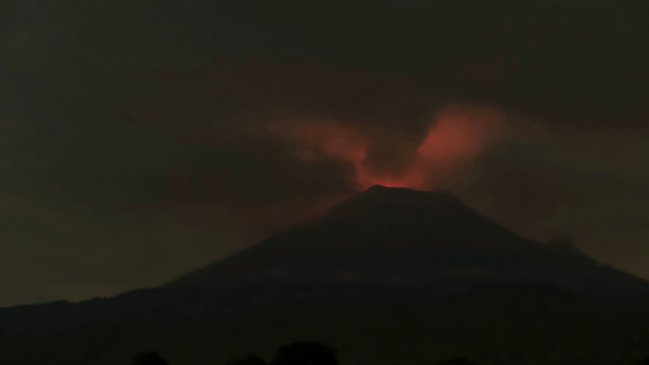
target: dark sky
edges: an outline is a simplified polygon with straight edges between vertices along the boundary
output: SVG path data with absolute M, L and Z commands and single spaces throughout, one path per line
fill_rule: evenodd
M 602 261 L 649 279 L 649 98 L 649 3 L 645 1 L 481 1 L 365 0 L 361 1 L 161 0 L 11 0 L 0 3 L 0 294 L 0 305 L 104 296 L 139 287 L 157 285 L 250 244 L 267 235 L 313 215 L 330 204 L 376 181 L 425 189 L 449 189 L 486 214 L 532 238 L 545 239 L 569 234 L 580 248 Z

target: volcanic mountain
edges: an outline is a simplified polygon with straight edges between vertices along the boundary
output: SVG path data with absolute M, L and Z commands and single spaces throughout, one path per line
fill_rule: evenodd
M 443 291 L 497 284 L 541 284 L 561 289 L 606 294 L 630 294 L 647 295 L 648 284 L 622 272 L 599 264 L 567 242 L 541 243 L 520 237 L 478 213 L 447 192 L 422 192 L 406 189 L 374 186 L 334 208 L 315 221 L 271 238 L 247 250 L 176 280 L 168 286 L 202 287 L 235 286 L 256 283 L 289 283 L 311 285 L 403 285 Z
M 255 351 L 267 356 L 281 343 L 299 340 L 319 340 L 338 347 L 343 364 L 377 363 L 382 364 L 432 363 L 447 356 L 470 356 L 486 364 L 613 363 L 642 355 L 639 346 L 649 325 L 649 283 L 594 261 L 567 242 L 544 243 L 525 239 L 481 215 L 447 192 L 425 192 L 375 186 L 326 212 L 322 217 L 270 238 L 243 251 L 156 288 L 131 292 L 112 298 L 73 303 L 64 302 L 0 309 L 0 364 L 126 364 L 135 352 L 156 348 L 176 364 L 209 364 L 226 360 L 242 351 Z

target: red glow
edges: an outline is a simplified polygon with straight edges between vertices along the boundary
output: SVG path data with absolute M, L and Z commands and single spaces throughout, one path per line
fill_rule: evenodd
M 423 139 L 405 138 L 403 134 L 384 130 L 379 130 L 353 124 L 330 121 L 300 121 L 282 124 L 275 132 L 287 138 L 296 145 L 299 158 L 307 160 L 327 158 L 339 160 L 350 164 L 354 171 L 356 183 L 361 189 L 374 185 L 381 185 L 389 187 L 405 187 L 422 190 L 440 188 L 461 171 L 467 167 L 489 147 L 502 137 L 502 115 L 493 111 L 480 108 L 456 108 L 447 108 L 439 114 L 435 122 L 431 125 Z M 397 155 L 389 161 L 385 160 L 386 155 Z

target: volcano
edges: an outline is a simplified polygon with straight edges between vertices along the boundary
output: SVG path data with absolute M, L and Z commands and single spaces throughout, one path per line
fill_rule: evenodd
M 256 284 L 353 285 L 378 285 L 419 287 L 443 291 L 475 288 L 484 285 L 533 283 L 563 290 L 596 293 L 604 295 L 646 295 L 647 283 L 622 272 L 599 264 L 576 248 L 569 242 L 535 242 L 519 236 L 478 213 L 448 192 L 423 192 L 400 188 L 389 188 L 376 185 L 331 210 L 315 221 L 271 238 L 247 250 L 174 281 L 169 287 L 201 287 L 236 286 Z
M 242 351 L 254 351 L 267 356 L 281 343 L 300 340 L 319 340 L 338 347 L 343 364 L 372 363 L 385 364 L 432 363 L 445 357 L 468 356 L 487 364 L 612 363 L 640 356 L 638 346 L 649 323 L 649 284 L 626 273 L 598 263 L 567 242 L 539 242 L 523 238 L 482 215 L 447 192 L 427 192 L 375 186 L 333 208 L 315 220 L 272 237 L 245 250 L 183 276 L 161 287 L 131 292 L 116 297 L 75 303 L 64 302 L 0 309 L 0 364 L 126 364 L 135 352 L 156 348 L 176 364 L 205 364 L 223 362 Z

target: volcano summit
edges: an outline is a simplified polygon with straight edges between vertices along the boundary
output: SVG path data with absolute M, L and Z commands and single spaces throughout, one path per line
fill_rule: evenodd
M 552 286 L 563 290 L 586 291 L 603 294 L 645 294 L 647 287 L 646 283 L 622 272 L 600 265 L 568 243 L 560 244 L 535 242 L 519 236 L 478 213 L 447 192 L 422 192 L 400 188 L 388 188 L 376 185 L 328 211 L 323 217 L 303 226 L 273 237 L 247 250 L 181 278 L 169 286 L 228 286 L 256 282 L 285 282 L 309 284 L 350 285 L 403 285 L 443 290 L 458 286 L 473 288 L 483 285 L 510 284 L 536 284 Z

